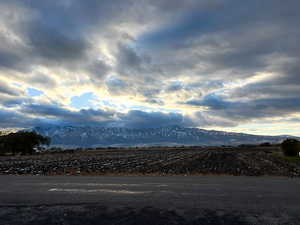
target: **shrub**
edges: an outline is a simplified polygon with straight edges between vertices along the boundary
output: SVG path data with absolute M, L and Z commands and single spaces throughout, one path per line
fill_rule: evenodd
M 300 151 L 300 142 L 298 140 L 294 139 L 286 139 L 286 140 L 282 142 L 281 147 L 282 150 L 285 156 L 298 156 Z
M 264 147 L 268 147 L 272 146 L 271 143 L 267 142 L 263 142 L 265 143 L 262 143 L 258 146 Z

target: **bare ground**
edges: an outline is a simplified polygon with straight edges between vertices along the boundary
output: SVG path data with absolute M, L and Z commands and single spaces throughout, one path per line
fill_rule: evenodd
M 194 225 L 198 224 L 217 225 L 256 225 L 260 224 L 277 225 L 294 225 L 299 224 L 299 216 L 293 216 L 282 213 L 281 214 L 275 213 L 275 214 L 264 212 L 252 212 L 251 214 L 240 211 L 212 210 L 187 210 L 182 212 L 160 209 L 151 207 L 137 208 L 108 208 L 104 206 L 96 205 L 77 205 L 73 206 L 57 206 L 15 207 L 0 207 L 0 223 L 4 225 L 52 225 L 57 224 L 62 225 L 94 225 L 98 224 L 105 225 L 111 224 L 126 225 L 138 225 L 142 224 L 147 225 Z
M 278 157 L 274 152 L 279 152 L 278 147 L 263 147 L 247 148 L 229 147 L 231 148 L 211 147 L 183 147 L 181 148 L 157 148 L 89 150 L 77 151 L 58 153 L 46 153 L 28 156 L 0 156 L 0 174 L 4 175 L 160 175 L 203 175 L 207 174 L 211 175 L 258 176 L 268 175 L 273 176 L 283 176 L 300 177 L 300 164 L 286 161 L 282 158 Z

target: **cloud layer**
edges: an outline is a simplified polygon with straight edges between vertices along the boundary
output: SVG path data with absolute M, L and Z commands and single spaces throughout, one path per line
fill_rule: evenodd
M 230 0 L 187 0 L 99 1 L 63 0 L 55 2 L 48 0 L 0 0 L 0 97 L 0 127 L 28 127 L 43 124 L 62 124 L 145 127 L 176 125 L 251 132 L 268 132 L 263 127 L 281 126 L 285 133 L 300 135 L 293 130 L 288 130 L 291 124 L 300 124 L 300 62 L 299 27 L 300 15 L 298 11 L 300 3 L 290 0 L 283 2 L 279 0 L 253 1 L 246 2 Z

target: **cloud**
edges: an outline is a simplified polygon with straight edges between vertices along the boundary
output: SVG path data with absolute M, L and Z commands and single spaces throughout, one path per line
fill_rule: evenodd
M 171 92 L 178 91 L 182 90 L 184 87 L 182 83 L 177 81 L 178 82 L 172 82 L 166 89 L 167 92 Z
M 119 46 L 118 59 L 119 66 L 122 67 L 137 69 L 137 70 L 140 69 L 142 62 L 142 58 L 136 53 L 134 49 L 132 49 L 128 46 L 120 44 Z
M 29 33 L 29 42 L 35 52 L 39 57 L 43 57 L 50 61 L 54 61 L 58 64 L 62 60 L 67 62 L 76 60 L 83 59 L 88 46 L 89 45 L 79 38 L 69 37 L 57 31 L 50 28 L 38 27 L 34 27 Z
M 10 52 L 0 51 L 0 67 L 8 69 L 8 68 L 17 67 L 18 67 L 19 63 L 21 59 L 19 56 L 14 54 Z
M 123 124 L 123 126 L 131 128 L 151 128 L 165 126 L 171 126 L 175 125 L 184 126 L 190 126 L 192 125 L 192 121 L 187 117 L 186 117 L 181 114 L 177 113 L 173 113 L 151 112 L 146 112 L 138 110 L 132 110 L 125 114 L 120 117 L 120 124 Z
M 242 102 L 237 101 L 237 102 L 223 100 L 220 96 L 211 95 L 207 96 L 200 100 L 192 100 L 187 102 L 186 104 L 196 106 L 209 107 L 204 113 L 221 118 L 226 119 L 237 122 L 244 122 L 248 120 L 256 119 L 277 117 L 288 116 L 299 112 L 300 108 L 300 98 L 271 98 L 251 100 L 246 101 Z
M 300 14 L 298 12 L 300 2 L 289 0 L 285 1 L 275 0 L 238 2 L 233 0 L 192 0 L 114 1 L 80 0 L 42 1 L 0 0 L 0 72 L 0 103 L 7 116 L 13 110 L 15 118 L 23 119 L 19 125 L 40 123 L 47 120 L 56 123 L 111 124 L 134 127 L 151 127 L 155 124 L 165 125 L 180 124 L 187 126 L 218 126 L 223 127 L 238 126 L 250 122 L 258 124 L 267 118 L 283 120 L 293 114 L 297 117 L 300 92 L 299 29 Z M 109 104 L 98 109 L 87 103 L 89 99 L 81 98 L 82 93 L 91 93 Z M 26 91 L 29 87 L 39 90 L 45 94 L 37 97 L 26 96 Z M 79 109 L 84 106 L 84 110 L 69 110 L 71 97 Z M 126 104 L 126 113 L 121 105 Z M 165 114 L 170 111 L 181 113 Z
M 57 105 L 33 104 L 26 104 L 21 111 L 21 113 L 5 112 L 1 112 L 6 116 L 2 118 L 6 125 L 10 124 L 8 119 L 9 115 L 13 115 L 16 119 L 11 121 L 12 124 L 19 118 L 23 118 L 22 127 L 54 124 L 75 125 L 86 126 L 84 125 L 95 126 L 112 126 L 134 128 L 146 128 L 177 125 L 182 126 L 192 126 L 193 124 L 192 119 L 179 113 L 146 112 L 139 110 L 131 110 L 126 113 L 119 113 L 115 111 L 96 109 L 84 109 L 73 111 L 70 110 Z
M 1 96 L 0 94 L 0 105 L 5 108 L 12 108 L 22 106 L 23 103 L 30 102 L 30 100 L 26 98 L 21 97 L 17 98 L 12 96 Z
M 35 123 L 33 123 L 33 119 L 25 116 L 17 112 L 6 110 L 4 110 L 0 109 L 0 121 L 1 127 L 5 128 L 6 127 L 17 127 L 15 128 L 27 127 L 35 125 Z
M 153 98 L 149 98 L 145 100 L 147 103 L 158 105 L 162 106 L 165 105 L 165 102 L 159 99 Z
M 208 111 L 209 112 L 198 111 L 193 115 L 192 119 L 194 126 L 207 127 L 234 127 L 238 125 L 238 121 L 231 120 L 230 118 L 223 117 L 219 115 L 216 115 L 212 114 Z
M 58 85 L 56 80 L 54 79 L 49 75 L 48 75 L 41 73 L 37 73 L 35 74 L 29 78 L 29 82 L 32 84 L 40 86 L 44 88 L 54 88 Z
M 111 95 L 120 95 L 127 92 L 129 88 L 128 84 L 124 81 L 118 78 L 114 77 L 109 77 L 106 81 L 106 86 L 108 90 Z
M 23 92 L 19 90 L 15 88 L 14 88 L 7 84 L 8 83 L 3 82 L 2 85 L 0 82 L 0 94 L 4 94 L 12 96 L 18 96 Z
M 59 121 L 61 121 L 64 123 L 87 124 L 95 124 L 99 123 L 100 124 L 109 121 L 112 117 L 114 115 L 113 112 L 101 110 L 87 109 L 82 109 L 78 111 L 72 111 L 63 107 L 57 105 L 43 104 L 29 104 L 24 106 L 24 107 L 21 112 L 31 115 L 40 116 L 45 117 Z
M 130 78 L 134 78 L 139 77 L 141 81 L 144 81 L 148 79 L 149 73 L 151 70 L 151 59 L 149 55 L 140 53 L 135 49 L 131 47 L 128 45 L 122 43 L 118 43 L 118 51 L 116 55 L 117 65 L 116 64 L 118 73 L 122 76 L 125 76 Z
M 111 70 L 110 66 L 106 64 L 103 60 L 96 60 L 98 61 L 94 61 L 90 64 L 86 66 L 86 71 L 88 71 L 89 72 L 91 77 L 91 81 L 96 83 L 96 84 L 100 83 L 101 84 L 110 71 Z
M 212 94 L 212 95 L 205 96 L 203 99 L 199 100 L 190 100 L 185 103 L 190 105 L 197 106 L 201 106 L 208 107 L 213 110 L 221 110 L 234 107 L 234 103 L 227 101 L 225 101 L 220 97 L 216 95 Z

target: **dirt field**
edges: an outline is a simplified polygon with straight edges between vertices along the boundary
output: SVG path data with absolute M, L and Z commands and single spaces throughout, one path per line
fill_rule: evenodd
M 286 161 L 273 153 L 281 151 L 276 147 L 254 147 L 256 148 L 220 147 L 202 147 L 163 148 L 118 149 L 87 150 L 58 153 L 45 153 L 28 156 L 0 156 L 0 174 L 27 175 L 163 175 L 199 175 L 203 174 L 257 176 L 267 175 L 278 176 L 300 176 L 300 164 Z

